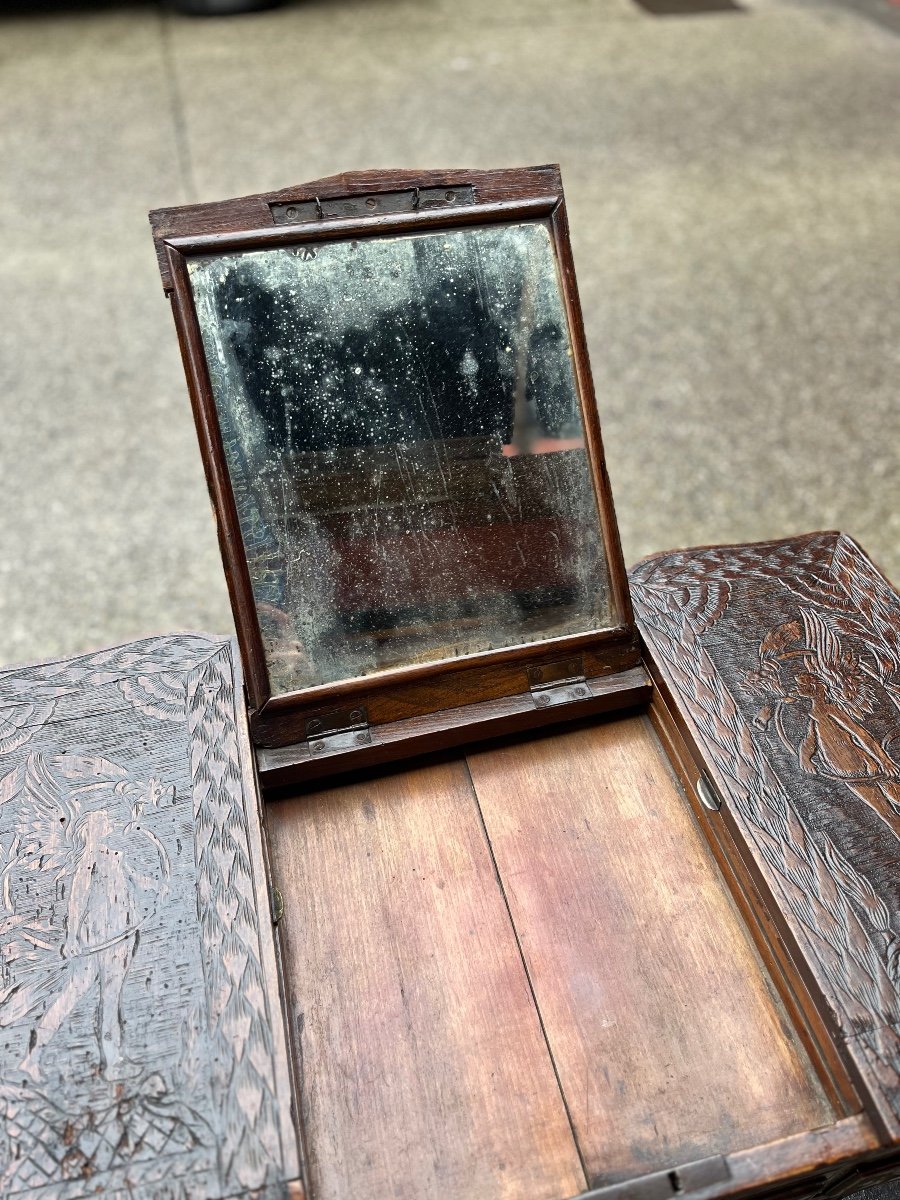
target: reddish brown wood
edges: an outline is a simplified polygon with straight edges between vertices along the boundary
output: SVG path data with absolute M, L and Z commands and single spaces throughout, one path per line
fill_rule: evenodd
M 829 1127 L 796 1135 L 750 1149 L 729 1154 L 726 1158 L 732 1178 L 727 1184 L 714 1186 L 699 1193 L 693 1200 L 710 1200 L 725 1195 L 739 1197 L 750 1194 L 785 1197 L 818 1195 L 826 1181 L 840 1171 L 846 1162 L 870 1158 L 878 1148 L 878 1139 L 868 1119 L 860 1114 L 843 1120 Z
M 620 536 L 605 462 L 598 411 L 571 246 L 565 201 L 561 198 L 553 212 L 552 220 L 561 272 L 564 280 L 563 296 L 566 306 L 572 338 L 574 363 L 580 392 L 585 399 L 584 410 L 585 437 L 593 470 L 593 479 L 605 545 L 609 556 L 611 589 L 616 611 L 626 627 L 633 626 L 633 615 L 627 576 L 618 571 L 616 565 L 622 558 Z
M 173 313 L 182 357 L 221 554 L 226 567 L 225 575 L 239 636 L 246 685 L 252 708 L 259 705 L 255 698 L 268 696 L 270 688 L 258 617 L 233 494 L 224 464 L 224 450 L 211 396 L 211 386 L 199 329 L 188 308 L 189 286 L 183 257 L 173 258 L 173 270 L 181 285 L 172 298 Z
M 473 782 L 590 1182 L 612 1184 L 832 1123 L 834 1115 L 806 1055 L 789 1023 L 646 716 L 609 719 L 584 728 L 468 755 Z
M 524 698 L 529 686 L 528 668 L 553 663 L 579 652 L 585 678 L 602 680 L 604 688 L 615 688 L 617 679 L 640 667 L 641 657 L 637 639 L 623 644 L 614 636 L 598 650 L 594 638 L 587 634 L 583 643 L 576 638 L 566 640 L 566 652 L 538 653 L 533 646 L 519 646 L 496 652 L 489 664 L 474 666 L 469 658 L 441 664 L 445 669 L 436 672 L 433 664 L 384 673 L 378 677 L 349 680 L 271 699 L 260 712 L 254 713 L 251 724 L 255 744 L 265 748 L 290 744 L 304 738 L 306 719 L 343 703 L 365 703 L 370 724 L 382 726 L 424 715 L 435 715 L 445 710 L 467 707 L 474 715 L 475 705 L 493 700 Z M 623 677 L 623 686 L 631 687 L 631 680 Z
M 267 229 L 274 225 L 269 204 L 296 202 L 418 188 L 473 186 L 478 203 L 514 203 L 524 198 L 541 198 L 553 204 L 560 196 L 559 168 L 555 164 L 538 167 L 488 171 L 457 169 L 423 171 L 389 170 L 349 172 L 267 193 L 218 202 L 154 210 L 150 217 L 164 287 L 168 292 L 174 285 L 168 266 L 165 244 L 170 239 Z
M 275 877 L 284 897 L 285 977 L 299 1066 L 300 1100 L 307 1128 L 312 1198 L 330 1200 L 362 1195 L 378 1200 L 432 1200 L 496 1197 L 561 1200 L 585 1189 L 584 1176 L 515 939 L 497 883 L 463 761 L 455 761 L 269 805 L 268 816 Z
M 523 196 L 522 198 L 433 211 L 389 212 L 370 216 L 334 217 L 321 221 L 302 221 L 289 225 L 274 225 L 270 216 L 266 228 L 259 229 L 202 233 L 167 239 L 165 244 L 170 267 L 173 254 L 205 254 L 232 253 L 243 250 L 273 248 L 340 238 L 344 240 L 431 229 L 458 228 L 491 222 L 536 219 L 550 216 L 554 210 L 554 199 L 541 196 Z
M 826 1026 L 815 998 L 797 971 L 781 937 L 778 914 L 774 914 L 742 861 L 742 857 L 727 824 L 705 806 L 697 794 L 697 782 L 705 767 L 695 744 L 688 740 L 665 700 L 661 688 L 656 685 L 649 709 L 649 716 L 665 748 L 667 758 L 677 773 L 700 826 L 761 955 L 774 980 L 794 1026 L 815 1066 L 820 1080 L 836 1113 L 852 1114 L 860 1110 L 861 1102 Z
M 868 1119 L 862 1115 L 855 1115 L 826 1128 L 794 1135 L 747 1150 L 734 1152 L 722 1158 L 729 1177 L 708 1185 L 689 1189 L 691 1200 L 719 1200 L 724 1197 L 766 1196 L 786 1200 L 811 1200 L 820 1196 L 845 1196 L 856 1180 L 861 1188 L 871 1178 L 887 1177 L 896 1172 L 896 1165 L 877 1153 L 878 1139 Z M 645 1177 L 634 1182 L 597 1189 L 585 1194 L 580 1200 L 636 1200 L 643 1193 L 648 1197 L 666 1195 L 660 1179 L 654 1191 L 646 1190 L 652 1179 Z M 855 1162 L 855 1167 L 847 1168 L 847 1162 Z
M 755 1194 L 839 1196 L 861 1179 L 895 1171 L 900 1135 L 900 901 L 896 879 L 900 825 L 900 600 L 850 540 L 829 533 L 756 546 L 678 552 L 639 565 L 631 579 L 656 695 L 649 707 L 661 744 L 641 717 L 523 740 L 536 727 L 648 701 L 600 435 L 558 167 L 508 171 L 362 172 L 217 204 L 156 211 L 151 217 L 164 288 L 171 294 L 244 659 L 263 784 L 305 789 L 272 807 L 276 876 L 286 892 L 286 970 L 293 989 L 319 1007 L 315 1029 L 305 1021 L 295 1046 L 313 1132 L 314 1194 L 433 1195 L 563 1195 L 586 1185 L 574 1163 L 568 1113 L 591 1181 L 628 1181 L 630 1200 L 669 1200 L 670 1169 L 710 1154 L 690 1200 Z M 616 629 L 397 670 L 272 698 L 255 606 L 186 270 L 191 255 L 537 216 L 549 217 L 555 240 L 615 612 Z M 461 782 L 459 761 L 313 793 L 315 777 L 472 743 L 501 733 L 521 738 L 470 756 L 485 825 Z M 579 652 L 591 695 L 564 706 L 538 710 L 525 668 Z M 345 703 L 366 707 L 370 740 L 316 756 L 306 746 L 307 721 Z M 471 205 L 428 211 L 392 211 L 391 192 L 472 187 Z M 511 1002 L 513 1040 L 501 1090 L 511 1117 L 491 1089 L 492 1019 Z M 397 971 L 423 988 L 413 1002 L 402 988 L 404 1024 L 380 1021 Z M 600 983 L 611 998 L 619 1036 L 594 1027 Z M 662 1066 L 677 1060 L 684 1086 L 658 1102 Z M 374 216 L 341 215 L 351 197 L 371 197 Z M 276 223 L 272 206 L 306 206 L 294 225 Z M 564 1095 L 547 1085 L 548 1048 L 534 1030 L 543 1028 Z M 349 1070 L 357 1073 L 352 1111 L 341 1107 Z M 529 1005 L 518 941 L 535 992 Z M 716 812 L 703 806 L 717 790 L 724 803 Z M 687 799 L 666 769 L 666 759 L 679 774 Z M 478 937 L 463 936 L 477 914 Z

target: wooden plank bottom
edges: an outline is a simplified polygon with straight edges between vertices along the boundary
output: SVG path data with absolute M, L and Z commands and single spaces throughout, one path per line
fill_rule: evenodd
M 634 715 L 470 755 L 471 774 L 591 1184 L 595 1186 L 764 1143 L 830 1123 L 835 1116 L 761 961 L 647 717 Z
M 269 804 L 268 817 L 274 877 L 286 901 L 282 926 L 286 981 L 295 1038 L 313 1200 L 469 1198 L 556 1200 L 583 1191 L 586 1183 L 514 935 L 496 878 L 464 762 L 456 761 Z

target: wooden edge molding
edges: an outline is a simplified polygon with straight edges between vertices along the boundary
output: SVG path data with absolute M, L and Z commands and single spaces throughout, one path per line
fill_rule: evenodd
M 765 1193 L 778 1187 L 779 1195 L 784 1195 L 792 1180 L 798 1181 L 797 1196 L 815 1195 L 840 1173 L 849 1161 L 877 1152 L 879 1142 L 871 1123 L 864 1115 L 855 1115 L 825 1128 L 799 1134 L 767 1144 L 692 1164 L 674 1164 L 670 1170 L 582 1193 L 576 1200 L 671 1200 L 689 1193 L 691 1200 L 720 1200 Z
M 554 198 L 561 190 L 559 166 L 543 165 L 538 167 L 492 170 L 447 169 L 443 170 L 417 170 L 401 169 L 348 172 L 274 191 L 222 201 L 153 210 L 149 215 L 164 289 L 170 292 L 174 285 L 165 251 L 166 242 L 176 238 L 265 229 L 275 226 L 271 205 L 301 204 L 345 196 L 374 195 L 411 189 L 472 187 L 476 203 L 494 203 L 521 199 L 523 195 Z

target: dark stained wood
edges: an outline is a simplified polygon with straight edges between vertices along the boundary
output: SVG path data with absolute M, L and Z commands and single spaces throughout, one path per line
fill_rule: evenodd
M 526 195 L 516 200 L 504 200 L 464 207 L 435 210 L 390 211 L 371 215 L 339 216 L 320 221 L 298 221 L 284 225 L 270 221 L 261 229 L 200 233 L 168 238 L 165 243 L 170 274 L 174 281 L 173 264 L 180 254 L 209 254 L 231 253 L 252 249 L 268 249 L 338 239 L 344 240 L 449 228 L 460 228 L 496 221 L 513 221 L 546 218 L 554 211 L 554 198 Z
M 637 566 L 631 577 L 639 622 L 670 702 L 698 746 L 708 774 L 724 801 L 721 812 L 770 910 L 777 914 L 789 953 L 802 970 L 872 1115 L 887 1141 L 900 1143 L 900 999 L 898 965 L 898 834 L 900 830 L 900 757 L 897 741 L 900 670 L 900 598 L 852 540 L 838 533 L 825 533 L 751 546 L 709 548 L 660 556 Z
M 275 880 L 284 897 L 285 980 L 300 1061 L 301 1103 L 307 1134 L 312 1194 L 318 1200 L 339 1200 L 358 1195 L 399 1200 L 500 1197 L 557 1200 L 584 1190 L 585 1181 L 512 929 L 495 876 L 464 764 L 457 761 L 270 804 L 268 818 Z
M 218 202 L 154 210 L 150 217 L 164 287 L 168 292 L 175 285 L 169 273 L 165 244 L 172 239 L 266 229 L 275 226 L 270 205 L 308 202 L 322 199 L 400 191 L 405 189 L 472 186 L 480 204 L 514 203 L 524 198 L 542 199 L 553 204 L 559 197 L 559 168 L 555 164 L 537 167 L 486 171 L 462 169 L 422 170 L 377 170 L 345 173 L 267 193 Z
M 301 786 L 346 771 L 378 766 L 412 754 L 432 754 L 477 741 L 521 732 L 646 702 L 651 690 L 648 676 L 641 667 L 616 676 L 585 681 L 590 697 L 546 710 L 538 708 L 530 693 L 398 721 L 372 729 L 369 742 L 359 745 L 349 744 L 324 756 L 311 755 L 307 742 L 281 748 L 257 750 L 257 762 L 261 783 L 269 796 L 290 785 Z
M 598 635 L 580 635 L 566 639 L 567 651 L 538 652 L 533 645 L 514 646 L 492 653 L 489 665 L 471 666 L 466 658 L 443 663 L 437 671 L 432 663 L 318 687 L 288 696 L 275 697 L 250 719 L 254 743 L 260 747 L 289 745 L 304 737 L 306 719 L 343 703 L 364 702 L 371 725 L 386 726 L 416 717 L 438 716 L 442 711 L 469 706 L 473 717 L 480 702 L 504 700 L 521 701 L 529 686 L 528 667 L 559 661 L 574 653 L 581 653 L 584 674 L 604 688 L 614 688 L 620 675 L 625 686 L 630 688 L 633 670 L 643 670 L 637 637 L 622 643 L 619 632 L 598 646 Z M 623 705 L 631 701 L 623 697 Z
M 170 291 L 209 488 L 212 498 L 254 717 L 254 739 L 269 747 L 293 743 L 308 713 L 350 695 L 376 712 L 375 722 L 400 720 L 522 692 L 518 671 L 495 669 L 579 650 L 589 657 L 588 674 L 604 673 L 638 665 L 638 651 L 614 511 L 603 456 L 602 443 L 571 256 L 558 166 L 493 171 L 371 172 L 335 177 L 255 197 L 153 212 L 151 220 L 166 291 Z M 189 256 L 238 247 L 292 244 L 312 239 L 363 236 L 442 225 L 455 226 L 479 221 L 527 219 L 536 215 L 549 216 L 560 268 L 589 458 L 608 563 L 614 612 L 611 629 L 467 656 L 463 659 L 416 665 L 362 679 L 310 688 L 290 695 L 272 697 L 255 603 L 186 267 Z M 300 219 L 293 225 L 276 224 L 270 206 L 356 196 L 438 188 L 472 188 L 475 204 L 418 212 L 389 212 L 366 218 Z
M 627 628 L 633 625 L 633 615 L 627 577 L 617 569 L 617 562 L 623 561 L 620 537 L 602 443 L 600 424 L 572 252 L 565 201 L 561 199 L 553 211 L 552 222 L 560 267 L 564 282 L 563 295 L 571 332 L 574 362 L 580 395 L 586 400 L 584 407 L 585 435 L 593 471 L 593 480 L 605 545 L 610 563 L 610 584 L 616 611 Z
M 179 257 L 175 264 L 175 273 L 180 285 L 172 298 L 172 307 L 210 499 L 232 608 L 235 618 L 247 691 L 251 709 L 259 707 L 270 691 L 268 670 L 262 645 L 262 637 L 234 498 L 224 460 L 224 448 L 212 398 L 211 385 L 200 333 L 189 297 L 189 284 L 184 259 Z
M 90 1196 L 202 1197 L 218 1200 L 252 1191 L 263 1200 L 301 1197 L 300 1169 L 253 767 L 234 644 L 222 639 L 184 635 L 155 638 L 65 660 L 0 673 L 0 1194 L 76 1200 Z
M 471 755 L 467 760 L 590 1182 L 604 1184 L 751 1146 L 831 1122 L 833 1113 L 748 935 L 646 716 L 635 716 Z

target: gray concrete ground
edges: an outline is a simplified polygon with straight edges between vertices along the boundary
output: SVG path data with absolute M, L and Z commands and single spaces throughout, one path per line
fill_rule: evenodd
M 854 533 L 894 576 L 900 576 L 900 119 L 900 28 L 886 0 L 751 0 L 743 13 L 655 18 L 626 0 L 300 0 L 270 14 L 197 21 L 164 13 L 152 4 L 4 8 L 0 19 L 0 395 L 3 408 L 0 586 L 0 663 L 65 653 L 155 630 L 230 628 L 230 616 L 174 335 L 157 276 L 145 214 L 150 207 L 270 189 L 352 167 L 562 163 L 611 478 L 628 560 L 673 545 L 763 538 L 827 526 Z

